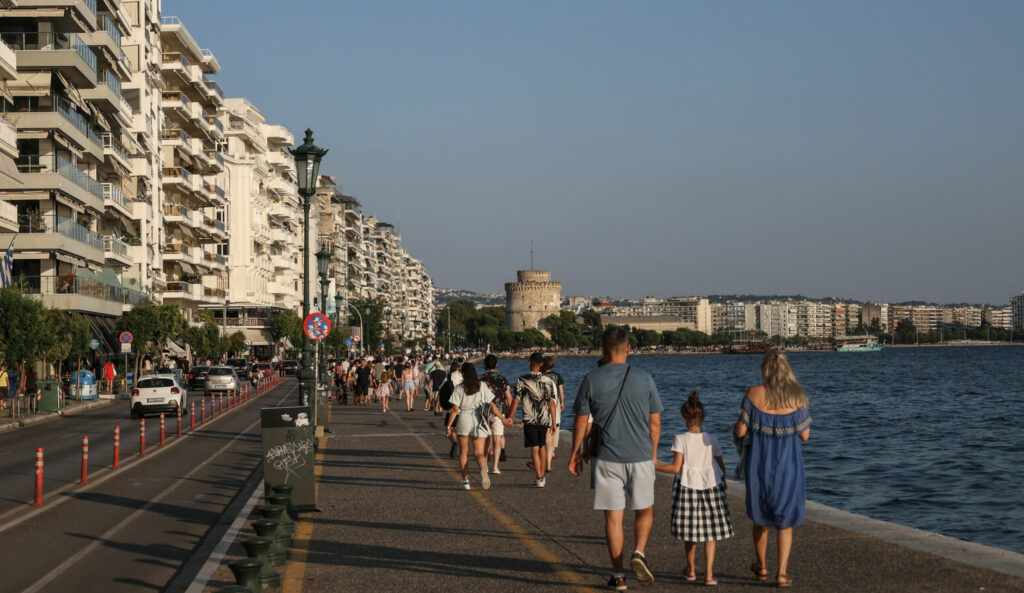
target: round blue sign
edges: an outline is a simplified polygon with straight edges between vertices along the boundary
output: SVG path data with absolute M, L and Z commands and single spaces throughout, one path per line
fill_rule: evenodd
M 344 342 L 346 346 L 352 346 L 353 342 L 352 338 L 347 338 Z
M 99 340 L 95 338 L 91 340 L 90 345 L 90 349 L 95 350 L 99 349 Z
M 120 343 L 124 344 L 128 343 L 132 343 L 133 339 L 133 335 L 129 332 L 125 331 L 119 335 L 119 339 Z

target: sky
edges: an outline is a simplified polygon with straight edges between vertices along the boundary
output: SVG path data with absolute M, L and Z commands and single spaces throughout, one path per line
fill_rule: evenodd
M 217 77 L 227 96 L 245 96 L 273 123 L 286 125 L 301 142 L 302 130 L 313 128 L 317 145 L 330 149 L 320 171 L 342 179 L 342 191 L 361 200 L 364 212 L 397 225 L 410 254 L 424 262 L 437 287 L 501 293 L 519 270 L 535 265 L 562 283 L 562 294 L 624 298 L 720 294 L 787 294 L 896 302 L 907 300 L 1004 304 L 1024 289 L 1020 230 L 1024 215 L 1024 3 L 1017 1 L 958 2 L 672 1 L 439 2 L 247 1 L 243 12 L 233 0 L 163 0 L 163 15 L 180 17 L 201 46 L 213 50 L 223 69 Z

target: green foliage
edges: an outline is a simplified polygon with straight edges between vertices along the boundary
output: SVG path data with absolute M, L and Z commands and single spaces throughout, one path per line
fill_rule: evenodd
M 358 310 L 362 316 L 364 335 L 362 337 L 364 350 L 368 352 L 376 352 L 379 345 L 384 342 L 383 337 L 384 303 L 383 299 L 364 299 L 352 301 L 351 306 Z M 359 317 L 350 310 L 349 325 L 359 327 Z
M 173 304 L 156 304 L 146 301 L 137 305 L 123 314 L 116 324 L 118 332 L 129 331 L 135 336 L 132 345 L 133 350 L 139 354 L 147 354 L 154 357 L 160 355 L 168 339 L 172 339 L 181 336 L 187 325 L 179 307 Z
M 330 332 L 324 341 L 328 354 L 337 357 L 347 348 L 344 343 L 349 336 L 344 332 L 341 331 L 338 326 L 332 325 Z
M 47 347 L 51 337 L 50 332 L 46 330 L 49 319 L 46 310 L 40 302 L 23 294 L 17 288 L 9 287 L 0 291 L 0 352 L 8 363 L 16 366 L 19 376 L 17 392 L 24 392 L 26 368 L 40 358 L 42 348 Z
M 292 310 L 288 309 L 275 312 L 271 320 L 270 332 L 274 340 L 275 344 L 280 341 L 286 338 L 290 341 L 293 348 L 301 348 L 303 335 L 301 325 L 302 321 L 297 314 Z
M 592 344 L 590 338 L 584 334 L 583 327 L 577 321 L 576 316 L 572 311 L 562 311 L 558 314 L 545 317 L 546 328 L 551 336 L 551 340 L 562 349 L 587 348 Z

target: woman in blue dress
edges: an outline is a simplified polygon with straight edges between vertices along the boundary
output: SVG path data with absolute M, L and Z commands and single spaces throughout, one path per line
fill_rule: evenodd
M 763 384 L 750 388 L 742 402 L 734 432 L 735 436 L 741 439 L 749 435 L 749 447 L 743 459 L 746 481 L 746 511 L 754 524 L 753 537 L 756 559 L 751 568 L 758 580 L 768 580 L 766 554 L 769 528 L 777 529 L 778 563 L 775 586 L 788 587 L 793 583 L 788 574 L 788 564 L 793 538 L 793 527 L 803 524 L 806 495 L 806 490 L 801 443 L 809 439 L 811 418 L 809 414 L 807 397 L 783 353 L 773 350 L 766 353 L 761 364 Z

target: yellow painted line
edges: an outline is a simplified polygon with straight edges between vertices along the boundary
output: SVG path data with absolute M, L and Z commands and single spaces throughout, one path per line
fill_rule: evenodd
M 281 576 L 281 593 L 301 593 L 303 588 L 314 526 L 314 516 L 301 517 L 297 522 L 290 549 L 291 555 Z M 323 470 L 323 456 L 328 442 L 326 437 L 319 439 L 318 452 L 315 460 L 314 477 L 314 500 L 318 499 L 320 480 Z
M 583 576 L 572 570 L 544 545 L 538 537 L 530 533 L 505 513 L 498 508 L 480 490 L 472 490 L 468 493 L 479 505 L 510 533 L 537 559 L 547 564 L 558 577 L 575 591 L 580 592 L 590 592 L 598 590 L 591 583 L 591 579 Z M 414 436 L 428 453 L 447 473 L 453 477 L 453 482 L 458 483 L 462 478 L 461 473 L 453 468 L 447 460 L 440 457 L 420 435 Z M 404 420 L 392 412 L 399 421 L 405 426 Z

